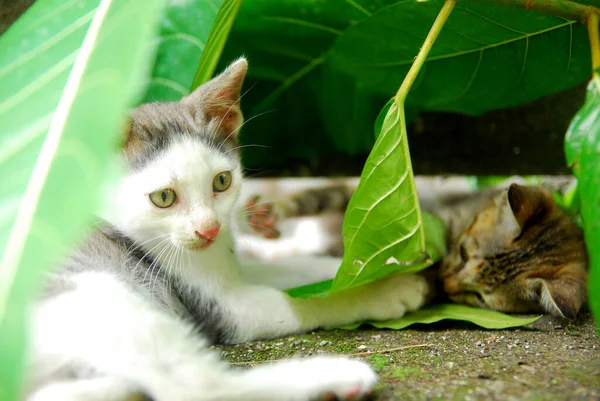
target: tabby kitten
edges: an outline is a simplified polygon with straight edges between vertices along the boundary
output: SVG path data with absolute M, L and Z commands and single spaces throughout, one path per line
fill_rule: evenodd
M 529 187 L 512 184 L 507 190 L 503 190 L 487 202 L 464 231 L 450 239 L 449 253 L 442 261 L 440 271 L 444 289 L 453 301 L 505 312 L 545 312 L 556 316 L 572 318 L 576 316 L 586 299 L 587 257 L 582 231 L 562 209 L 558 207 L 551 195 L 542 187 Z
M 379 320 L 400 317 L 407 310 L 415 310 L 423 304 L 428 285 L 419 275 L 395 277 L 329 297 L 306 300 L 292 298 L 273 287 L 300 285 L 336 271 L 340 260 L 305 257 L 274 265 L 237 258 L 231 233 L 231 214 L 242 184 L 242 170 L 236 134 L 243 122 L 238 102 L 248 63 L 242 58 L 221 74 L 178 102 L 145 104 L 133 111 L 121 156 L 126 171 L 109 193 L 109 206 L 103 216 L 107 223 L 103 227 L 91 229 L 83 242 L 60 267 L 49 273 L 46 291 L 32 314 L 29 374 L 24 393 L 29 401 L 106 401 L 131 400 L 136 394 L 157 401 L 183 401 L 202 400 L 307 401 L 325 395 L 356 399 L 370 392 L 378 378 L 368 364 L 342 357 L 320 357 L 275 363 L 248 370 L 231 370 L 208 346 L 211 342 L 234 343 L 304 332 L 323 326 L 336 326 L 369 319 Z
M 505 312 L 544 312 L 561 317 L 574 318 L 586 300 L 587 258 L 582 231 L 564 211 L 559 208 L 549 193 L 541 187 L 530 187 L 513 184 L 507 189 L 489 188 L 471 194 L 441 198 L 424 206 L 424 210 L 439 216 L 446 223 L 449 252 L 440 263 L 438 280 L 442 282 L 444 290 L 452 301 Z M 288 199 L 273 204 L 260 202 L 252 197 L 246 206 L 251 212 L 248 218 L 257 233 L 269 238 L 278 237 L 277 221 L 282 218 L 303 216 L 331 211 L 345 211 L 353 189 L 344 185 L 334 185 L 299 192 Z M 327 252 L 338 256 L 344 252 L 341 239 Z

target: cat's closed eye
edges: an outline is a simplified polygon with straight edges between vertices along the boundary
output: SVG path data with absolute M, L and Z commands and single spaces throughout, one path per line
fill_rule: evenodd
M 216 193 L 224 192 L 226 190 L 231 186 L 232 180 L 232 176 L 230 171 L 224 171 L 217 174 L 213 179 L 213 191 Z
M 166 188 L 168 189 L 163 189 L 155 191 L 149 194 L 149 198 L 154 205 L 159 208 L 166 208 L 170 207 L 176 202 L 177 196 L 174 190 Z
M 461 260 L 461 261 L 463 264 L 467 262 L 469 258 L 469 256 L 464 244 L 461 244 L 459 248 L 459 253 Z

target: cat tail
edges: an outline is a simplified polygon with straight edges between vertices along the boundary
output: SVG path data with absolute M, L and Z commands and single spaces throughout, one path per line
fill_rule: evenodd
M 283 203 L 282 206 L 286 217 L 299 217 L 319 214 L 332 211 L 337 212 L 345 212 L 352 196 L 354 189 L 344 185 L 333 185 L 310 189 L 299 192 Z

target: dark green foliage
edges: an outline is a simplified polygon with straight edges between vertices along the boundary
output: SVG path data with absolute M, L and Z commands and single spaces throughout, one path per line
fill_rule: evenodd
M 242 5 L 223 57 L 225 63 L 243 52 L 250 60 L 249 92 L 244 99 L 246 114 L 252 116 L 267 111 L 271 112 L 252 121 L 244 128 L 243 139 L 246 143 L 258 143 L 272 148 L 247 148 L 245 164 L 255 169 L 284 163 L 291 158 L 306 160 L 339 152 L 350 154 L 367 153 L 373 145 L 372 128 L 375 118 L 384 104 L 397 90 L 443 2 L 439 0 L 427 2 L 399 1 L 368 1 L 246 0 Z M 559 18 L 493 4 L 460 0 L 434 47 L 407 100 L 407 113 L 410 117 L 417 110 L 454 111 L 474 115 L 493 109 L 517 105 L 575 85 L 588 78 L 590 57 L 585 26 Z

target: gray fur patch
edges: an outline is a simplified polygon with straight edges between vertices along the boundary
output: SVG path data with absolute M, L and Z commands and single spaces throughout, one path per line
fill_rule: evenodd
M 56 296 L 66 291 L 74 289 L 72 279 L 75 275 L 88 271 L 103 271 L 115 275 L 120 281 L 129 286 L 131 290 L 154 302 L 164 310 L 170 311 L 192 323 L 203 336 L 213 342 L 226 343 L 232 340 L 235 328 L 227 318 L 224 308 L 220 306 L 217 300 L 206 297 L 172 277 L 167 277 L 156 261 L 147 255 L 147 250 L 135 246 L 133 241 L 117 231 L 114 227 L 107 225 L 100 229 L 93 229 L 79 249 L 56 271 L 51 274 L 44 292 L 44 298 Z
M 138 170 L 142 169 L 162 154 L 170 145 L 174 141 L 184 136 L 192 137 L 202 141 L 206 146 L 219 151 L 228 156 L 237 160 L 239 155 L 235 148 L 239 145 L 235 135 L 225 136 L 220 132 L 219 121 L 212 121 L 208 123 L 201 120 L 197 121 L 187 106 L 180 102 L 171 102 L 169 103 L 154 103 L 142 105 L 132 112 L 132 120 L 128 135 L 127 141 L 123 150 L 126 158 L 131 167 Z

